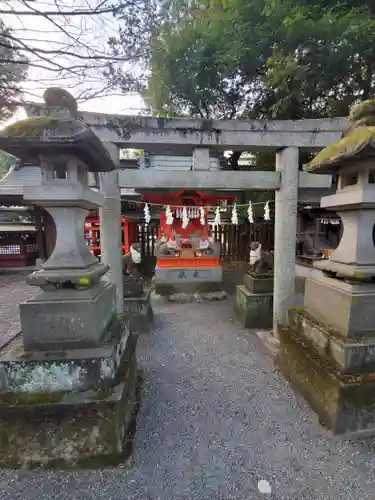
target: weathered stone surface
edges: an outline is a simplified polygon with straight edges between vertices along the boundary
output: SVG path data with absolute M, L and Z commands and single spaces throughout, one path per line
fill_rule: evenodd
M 235 311 L 240 322 L 247 328 L 254 328 L 267 329 L 272 328 L 273 322 L 273 294 L 261 293 L 252 293 L 243 285 L 237 285 L 236 290 Z
M 277 151 L 276 158 L 276 172 L 280 173 L 282 178 L 282 184 L 280 189 L 275 192 L 275 212 L 274 235 L 275 246 L 274 253 L 274 308 L 273 312 L 274 318 L 273 322 L 274 326 L 278 324 L 285 324 L 287 317 L 287 311 L 294 306 L 296 249 L 297 220 L 299 165 L 299 150 L 295 146 Z
M 344 337 L 338 332 L 319 321 L 303 310 L 293 310 L 289 312 L 290 329 L 297 335 L 310 342 L 319 354 L 321 356 L 329 362 L 341 373 L 367 373 L 375 371 L 375 338 L 365 338 L 358 341 Z
M 82 111 L 79 116 L 94 129 L 96 134 L 104 140 L 128 147 L 151 149 L 157 145 L 160 151 L 161 144 L 165 150 L 198 147 L 207 147 L 223 151 L 244 148 L 244 144 L 258 148 L 278 149 L 293 146 L 317 150 L 342 136 L 342 132 L 348 123 L 346 118 L 301 120 L 296 121 L 278 120 L 253 120 L 249 121 L 233 120 L 208 120 L 203 119 L 147 117 L 116 115 L 107 115 Z M 166 181 L 172 182 L 176 173 L 177 181 L 172 187 L 192 187 L 186 182 L 182 182 L 180 175 L 188 172 L 176 172 L 172 177 L 168 171 L 150 172 L 146 169 L 141 172 L 129 171 L 128 187 L 144 188 L 148 187 L 143 178 L 135 185 L 134 174 L 146 172 L 150 178 L 157 177 L 151 187 L 168 186 L 160 182 L 158 174 L 163 174 Z M 253 174 L 265 175 L 264 172 L 231 172 L 226 172 L 225 182 L 214 184 L 213 189 L 233 187 L 233 178 L 240 177 L 237 183 L 238 189 L 255 189 L 260 185 L 253 180 Z M 25 108 L 28 116 L 45 115 L 48 111 L 44 103 L 28 103 Z M 194 183 L 193 187 L 202 189 L 207 187 L 201 182 Z M 206 172 L 203 172 L 202 180 L 206 179 Z M 214 171 L 214 179 L 219 177 Z
M 168 296 L 180 294 L 187 295 L 192 295 L 195 293 L 202 294 L 206 293 L 221 292 L 224 285 L 220 282 L 211 282 L 189 283 L 173 284 L 163 283 L 159 283 L 155 282 L 154 287 L 155 292 L 157 295 Z
M 305 288 L 305 310 L 310 314 L 330 327 L 336 330 L 343 336 L 353 339 L 360 338 L 373 337 L 375 333 L 375 310 L 374 306 L 375 300 L 375 284 L 371 283 L 366 283 L 350 284 L 340 280 L 323 276 L 317 276 L 306 279 Z
M 44 351 L 25 352 L 23 347 L 21 334 L 8 344 L 0 356 L 0 402 L 3 393 L 19 394 L 38 393 L 43 392 L 47 394 L 68 391 L 84 391 L 103 384 L 114 384 L 122 362 L 126 361 L 126 350 L 131 351 L 135 347 L 136 337 L 129 334 L 129 325 L 114 322 L 101 346 L 97 348 L 53 351 Z
M 349 114 L 350 125 L 343 137 L 327 146 L 306 165 L 306 169 L 313 172 L 322 173 L 331 172 L 345 164 L 349 164 L 350 160 L 354 158 L 368 157 L 372 152 L 374 145 L 375 130 L 374 105 L 374 100 L 366 100 L 352 106 Z
M 283 374 L 290 382 L 295 389 L 302 394 L 319 417 L 320 422 L 331 430 L 334 434 L 341 435 L 350 434 L 351 436 L 375 433 L 375 390 L 374 373 L 363 375 L 340 375 L 333 365 L 327 362 L 307 340 L 297 336 L 291 328 L 286 328 L 279 331 L 280 339 L 280 347 L 277 358 L 277 363 Z
M 37 349 L 43 350 L 50 349 L 56 349 L 98 347 L 111 322 L 116 314 L 116 290 L 114 284 L 100 283 L 94 287 L 84 290 L 63 289 L 50 292 L 42 292 L 20 304 L 20 311 L 21 325 L 25 348 L 30 350 Z
M 78 288 L 92 286 L 98 283 L 103 275 L 108 271 L 109 266 L 98 262 L 86 268 L 63 269 L 65 270 L 58 269 L 40 269 L 34 272 L 27 277 L 26 281 L 29 285 L 38 286 L 43 290 L 53 290 L 63 282 L 73 284 Z
M 202 293 L 196 292 L 192 294 L 182 293 L 176 293 L 169 296 L 167 300 L 170 302 L 184 303 L 195 302 L 199 303 L 203 301 L 219 301 L 227 299 L 228 295 L 225 291 L 222 290 L 217 292 Z
M 203 293 L 199 295 L 201 300 L 214 301 L 218 301 L 227 299 L 228 297 L 227 293 L 223 290 L 216 292 Z
M 46 467 L 62 467 L 91 466 L 98 467 L 121 462 L 124 458 L 128 430 L 133 417 L 136 401 L 137 370 L 135 352 L 133 351 L 120 380 L 116 386 L 84 392 L 68 392 L 48 402 L 48 398 L 32 393 L 26 393 L 27 398 L 0 402 L 0 466 L 12 468 L 41 466 Z
M 81 120 L 69 117 L 40 116 L 17 121 L 5 128 L 0 135 L 1 148 L 19 158 L 32 161 L 39 165 L 41 155 L 50 155 L 55 157 L 60 154 L 69 154 L 77 156 L 86 164 L 90 171 L 97 172 L 115 171 L 116 167 L 102 142 L 92 130 Z M 55 107 L 49 111 L 54 114 Z
M 193 294 L 179 293 L 175 293 L 168 296 L 168 301 L 170 302 L 187 303 L 192 302 L 193 299 L 200 300 L 200 296 L 196 293 L 192 295 Z
M 192 283 L 194 285 L 198 285 L 205 283 L 221 283 L 223 279 L 223 270 L 221 266 L 213 267 L 188 268 L 178 269 L 161 268 L 157 266 L 155 269 L 155 284 L 169 284 L 178 287 L 183 286 L 188 283 Z
M 273 277 L 259 277 L 255 276 L 250 273 L 246 273 L 244 277 L 244 285 L 250 292 L 255 293 L 273 293 L 273 288 L 274 282 Z
M 138 297 L 124 297 L 123 302 L 123 318 L 129 321 L 130 327 L 132 332 L 147 332 L 149 329 L 153 319 L 153 311 L 151 303 L 151 289 L 143 292 L 142 296 Z

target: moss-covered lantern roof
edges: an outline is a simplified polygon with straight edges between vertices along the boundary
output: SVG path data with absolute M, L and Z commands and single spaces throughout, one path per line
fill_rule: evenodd
M 52 156 L 57 156 L 62 154 L 75 156 L 82 160 L 91 172 L 105 172 L 115 170 L 116 166 L 103 143 L 93 131 L 82 121 L 76 118 L 72 112 L 66 116 L 43 116 L 33 117 L 18 121 L 6 127 L 0 133 L 0 149 L 5 151 L 19 158 L 36 164 L 40 163 L 39 155 Z M 66 106 L 68 92 L 60 90 L 64 98 L 60 107 Z M 46 90 L 45 97 L 46 104 L 50 104 L 46 98 L 50 94 Z M 69 107 L 74 111 L 74 107 L 69 100 Z M 58 107 L 59 103 L 57 99 L 55 106 Z M 55 93 L 61 89 L 53 89 Z
M 349 128 L 345 135 L 339 140 L 332 143 L 318 153 L 312 161 L 305 166 L 305 170 L 309 172 L 324 173 L 331 173 L 345 163 L 349 164 L 360 158 L 375 156 L 375 99 L 371 99 L 353 106 L 350 111 L 349 118 L 351 123 Z

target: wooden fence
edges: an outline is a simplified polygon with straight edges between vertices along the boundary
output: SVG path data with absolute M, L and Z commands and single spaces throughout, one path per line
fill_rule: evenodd
M 239 226 L 231 225 L 232 224 L 220 226 L 214 230 L 214 237 L 221 245 L 222 256 L 225 261 L 248 261 L 249 255 L 249 246 L 252 241 L 259 241 L 262 245 L 263 248 L 268 250 L 273 249 L 274 243 L 274 225 L 273 221 L 265 222 L 256 222 L 252 224 L 248 223 Z
M 249 257 L 249 246 L 252 241 L 259 241 L 266 250 L 273 249 L 274 243 L 274 221 L 268 221 L 256 222 L 252 224 L 247 223 L 237 226 L 230 224 L 220 226 L 214 230 L 214 236 L 217 242 L 221 243 L 222 257 L 225 261 L 247 261 Z M 154 226 L 141 225 L 139 228 L 139 241 L 141 245 L 143 259 L 153 259 L 156 240 L 157 240 L 158 228 Z

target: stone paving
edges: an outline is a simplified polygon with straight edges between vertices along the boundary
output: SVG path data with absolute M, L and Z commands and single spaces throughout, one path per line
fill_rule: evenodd
M 126 466 L 113 470 L 62 472 L 56 471 L 0 472 L 0 499 L 53 500 L 83 499 L 126 500 L 258 500 L 262 497 L 256 491 L 257 480 L 266 479 L 272 484 L 272 500 L 374 500 L 375 439 L 352 442 L 335 440 L 322 429 L 305 403 L 297 400 L 288 385 L 275 369 L 272 357 L 263 347 L 256 335 L 240 327 L 232 316 L 232 303 L 228 301 L 196 304 L 167 304 L 155 301 L 156 325 L 153 331 L 140 337 L 138 355 L 144 379 L 141 408 L 139 413 L 132 457 Z

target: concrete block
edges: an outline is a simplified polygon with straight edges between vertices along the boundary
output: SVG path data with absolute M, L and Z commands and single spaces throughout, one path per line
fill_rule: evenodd
M 375 301 L 375 284 L 369 283 L 360 283 L 353 285 L 337 279 L 330 278 L 323 276 L 317 276 L 306 279 L 305 290 L 305 300 L 304 298 L 305 311 L 323 323 L 337 331 L 342 336 L 353 339 L 375 337 L 375 309 L 374 305 Z
M 282 373 L 296 390 L 306 399 L 312 409 L 316 413 L 321 424 L 331 430 L 333 434 L 345 437 L 352 437 L 375 434 L 375 384 L 373 374 L 363 374 L 355 376 L 341 374 L 331 365 L 313 348 L 309 342 L 298 337 L 289 326 L 279 330 L 280 344 L 276 362 Z
M 106 330 L 116 315 L 116 286 L 108 283 L 101 283 L 84 291 L 64 289 L 52 292 L 43 292 L 31 298 L 20 304 L 20 317 L 25 349 L 38 350 L 98 347 Z
M 135 349 L 136 337 L 129 334 L 129 326 L 116 321 L 112 324 L 107 336 L 104 340 L 102 346 L 96 348 L 53 351 L 25 351 L 22 342 L 22 334 L 13 339 L 2 352 L 0 358 L 0 401 L 2 393 L 58 393 L 69 391 L 85 391 L 99 385 L 115 384 L 122 363 L 126 361 L 126 352 L 130 352 Z
M 244 285 L 237 285 L 236 290 L 235 311 L 238 318 L 245 327 L 250 328 L 268 329 L 272 328 L 273 322 L 273 293 L 251 293 Z
M 255 293 L 273 293 L 273 288 L 274 282 L 273 277 L 267 278 L 262 278 L 256 277 L 250 274 L 251 273 L 246 273 L 244 277 L 244 285 L 250 292 Z
M 375 338 L 362 339 L 356 340 L 343 337 L 333 330 L 327 327 L 305 312 L 296 310 L 289 313 L 290 328 L 299 338 L 310 343 L 312 348 L 316 350 L 322 358 L 332 365 L 337 370 L 342 374 L 357 373 L 369 373 L 375 370 Z
M 153 311 L 150 298 L 151 296 L 151 290 L 143 291 L 143 295 L 139 297 L 124 297 L 123 302 L 123 318 L 129 322 L 131 331 L 134 332 L 148 332 L 153 319 Z
M 195 148 L 193 151 L 193 170 L 204 170 L 208 171 L 210 167 L 210 152 L 209 148 Z
M 121 463 L 125 460 L 128 447 L 130 427 L 135 416 L 137 376 L 136 354 L 133 352 L 122 373 L 121 379 L 116 385 L 106 388 L 92 389 L 85 392 L 70 392 L 55 394 L 19 393 L 12 398 L 0 393 L 0 467 L 12 468 L 43 467 L 47 468 L 92 467 L 98 468 Z

